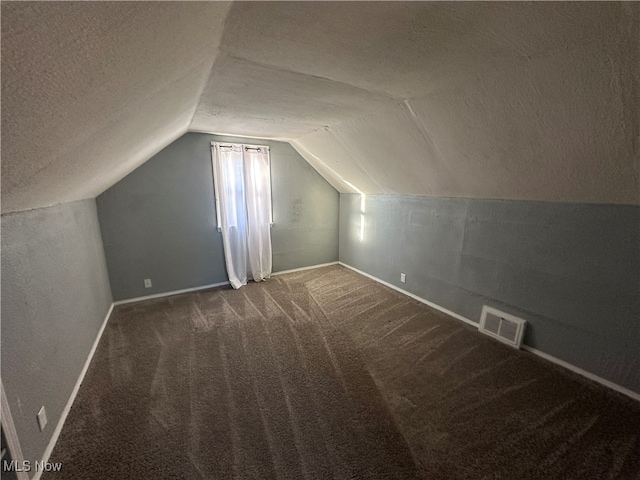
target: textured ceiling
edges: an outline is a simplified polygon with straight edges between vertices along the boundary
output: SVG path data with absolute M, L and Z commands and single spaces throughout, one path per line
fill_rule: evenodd
M 224 3 L 168 2 L 2 2 L 2 212 L 22 210 L 96 196 L 187 130 L 218 49 L 229 4 Z
M 628 3 L 307 2 L 165 3 L 25 3 L 2 3 L 2 212 L 33 208 L 97 195 L 187 130 L 286 139 L 341 192 L 354 191 L 348 184 L 363 192 L 606 203 L 640 204 L 640 4 Z

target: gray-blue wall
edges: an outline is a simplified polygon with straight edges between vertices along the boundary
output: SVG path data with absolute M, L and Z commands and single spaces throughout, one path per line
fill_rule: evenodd
M 373 275 L 474 321 L 479 321 L 482 305 L 488 304 L 525 318 L 528 322 L 525 339 L 526 344 L 634 391 L 640 392 L 640 207 L 628 206 L 450 198 L 437 198 L 396 195 L 374 195 L 366 197 L 364 237 L 360 243 L 360 195 L 342 194 L 340 202 L 340 261 Z M 407 274 L 405 285 L 399 281 L 401 271 Z
M 99 216 L 112 291 L 116 300 L 197 287 L 227 281 L 221 236 L 216 227 L 210 142 L 216 140 L 228 142 L 268 145 L 271 153 L 272 187 L 274 224 L 272 230 L 273 272 L 338 261 L 338 235 L 339 195 L 289 144 L 275 141 L 226 137 L 188 132 L 97 198 Z M 153 288 L 144 288 L 144 278 L 152 279 Z
M 51 207 L 4 215 L 1 222 L 2 228 L 2 296 L 1 315 L 2 319 L 1 354 L 2 381 L 5 388 L 24 457 L 32 462 L 40 460 L 64 409 L 112 302 L 97 215 L 95 200 L 91 199 Z M 46 408 L 48 424 L 43 432 L 39 432 L 36 416 L 41 406 Z

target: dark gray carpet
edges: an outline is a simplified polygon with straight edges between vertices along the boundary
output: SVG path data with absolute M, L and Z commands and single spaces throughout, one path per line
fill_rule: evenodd
M 452 478 L 553 479 L 640 478 L 640 403 L 603 388 L 528 354 L 499 344 L 462 323 L 345 268 L 336 266 L 279 276 L 237 291 L 223 288 L 116 307 L 50 460 L 63 463 L 62 473 L 44 475 L 42 479 L 300 479 L 304 478 L 369 479 Z

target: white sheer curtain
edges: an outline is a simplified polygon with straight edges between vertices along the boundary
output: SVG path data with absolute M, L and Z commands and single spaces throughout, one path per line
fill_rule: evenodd
M 248 279 L 262 281 L 270 276 L 272 268 L 272 254 L 270 234 L 271 212 L 271 191 L 269 157 L 268 148 L 244 145 L 213 143 L 212 150 L 218 226 L 221 230 L 227 271 L 231 285 L 236 289 L 246 284 Z

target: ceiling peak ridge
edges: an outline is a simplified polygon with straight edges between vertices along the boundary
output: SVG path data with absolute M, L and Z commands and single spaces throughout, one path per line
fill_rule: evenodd
M 208 72 L 203 81 L 198 93 L 196 101 L 194 103 L 193 110 L 190 116 L 189 123 L 188 122 L 189 127 L 192 125 L 196 114 L 199 108 L 201 103 L 208 84 L 211 77 L 212 76 L 216 61 L 219 57 L 221 50 L 219 45 L 214 50 L 213 59 L 212 57 L 211 63 L 208 69 Z
M 190 117 L 187 129 L 192 125 L 196 114 L 202 101 L 205 92 L 213 73 L 216 61 L 222 52 L 222 43 L 231 11 L 233 6 L 237 2 L 229 2 L 229 6 L 226 11 L 224 21 L 222 27 L 222 32 L 218 39 L 216 46 L 213 51 L 211 62 L 207 75 L 205 77 L 199 92 Z
M 227 52 L 223 46 L 220 47 L 220 52 L 228 58 L 241 61 L 267 69 L 282 72 L 290 73 L 336 84 L 336 85 L 345 86 L 364 92 L 382 97 L 388 100 L 401 101 L 401 99 L 381 90 L 371 90 L 346 82 L 340 81 L 330 77 L 317 75 L 289 68 L 285 68 L 265 62 L 261 62 L 253 60 Z

